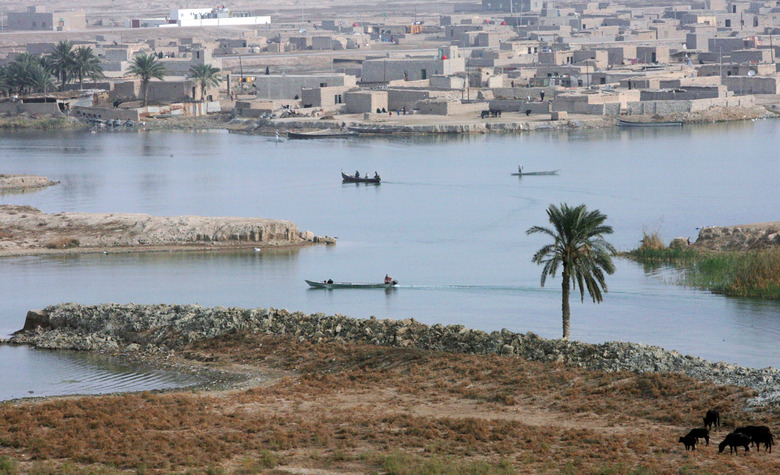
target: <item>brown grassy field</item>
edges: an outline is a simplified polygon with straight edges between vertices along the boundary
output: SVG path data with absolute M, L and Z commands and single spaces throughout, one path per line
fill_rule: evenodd
M 754 422 L 780 428 L 780 411 L 767 409 L 755 412 L 741 411 L 752 390 L 717 386 L 677 375 L 609 374 L 498 356 L 476 356 L 341 343 L 313 344 L 273 336 L 235 335 L 229 338 L 199 343 L 183 352 L 189 365 L 198 360 L 209 367 L 241 372 L 253 378 L 243 387 L 220 391 L 187 391 L 54 399 L 0 404 L 0 473 L 112 473 L 122 471 L 141 473 L 324 473 L 469 473 L 579 473 L 607 474 L 630 473 L 780 473 L 780 458 L 776 453 L 718 454 L 716 445 L 734 425 Z M 710 445 L 688 453 L 676 439 L 698 425 L 707 408 L 720 408 L 725 426 L 715 430 Z

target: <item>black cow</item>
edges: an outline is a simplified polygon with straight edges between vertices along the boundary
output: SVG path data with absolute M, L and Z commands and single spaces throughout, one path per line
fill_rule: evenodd
M 750 437 L 751 443 L 756 445 L 758 448 L 760 443 L 765 443 L 765 450 L 771 452 L 771 448 L 774 442 L 774 437 L 768 426 L 743 426 L 743 427 L 739 427 L 734 430 L 735 433 L 741 433 Z
M 724 440 L 719 444 L 719 453 L 723 452 L 726 446 L 728 445 L 730 449 L 730 453 L 738 452 L 738 447 L 745 447 L 745 452 L 749 452 L 750 440 L 751 440 L 749 436 L 743 433 L 731 432 L 733 433 L 728 434 Z
M 696 450 L 697 439 L 696 437 L 688 436 L 684 436 L 686 437 L 681 437 L 679 438 L 679 442 L 684 444 L 686 449 L 686 451 L 691 450 Z
M 707 446 L 709 443 L 709 430 L 705 428 L 695 428 L 690 430 L 688 434 L 684 437 L 692 437 L 696 438 L 698 443 L 698 439 L 704 439 Z
M 772 452 L 772 446 L 774 443 L 774 437 L 772 433 L 766 432 L 761 432 L 754 434 L 751 438 L 751 442 L 755 444 L 759 452 L 760 450 L 760 445 L 762 442 L 765 446 L 765 451 Z
M 488 110 L 484 110 L 482 111 L 481 112 L 481 118 L 483 119 L 490 116 L 490 111 Z
M 708 410 L 704 418 L 704 426 L 708 428 L 708 429 L 712 429 L 712 427 L 720 427 L 720 418 L 719 411 L 715 410 Z

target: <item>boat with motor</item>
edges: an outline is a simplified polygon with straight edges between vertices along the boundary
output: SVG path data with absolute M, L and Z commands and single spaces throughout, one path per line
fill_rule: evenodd
M 328 289 L 350 288 L 359 289 L 373 288 L 386 289 L 390 289 L 396 287 L 399 281 L 393 280 L 389 283 L 370 283 L 348 282 L 333 282 L 332 280 L 324 281 L 317 281 L 305 280 L 308 285 L 313 288 Z

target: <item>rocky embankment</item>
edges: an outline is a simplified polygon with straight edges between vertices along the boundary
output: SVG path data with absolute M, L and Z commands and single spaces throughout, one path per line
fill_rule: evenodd
M 183 216 L 175 217 L 159 217 L 142 214 L 116 213 L 68 213 L 48 214 L 29 206 L 1 205 L 0 210 L 0 255 L 18 255 L 54 252 L 86 252 L 110 249 L 114 250 L 129 249 L 136 251 L 181 248 L 223 248 L 247 246 L 285 246 L 316 242 L 334 243 L 334 238 L 316 237 L 309 231 L 299 232 L 298 227 L 289 221 L 256 218 Z
M 25 191 L 42 188 L 54 185 L 60 183 L 41 176 L 6 174 L 0 174 L 0 192 L 12 192 Z
M 743 225 L 720 227 L 704 227 L 700 229 L 698 237 L 693 246 L 704 249 L 715 250 L 743 251 L 748 250 L 765 249 L 780 246 L 780 222 L 768 222 Z
M 316 342 L 343 341 L 357 341 L 380 345 L 466 353 L 518 356 L 531 360 L 553 362 L 602 371 L 665 372 L 682 373 L 701 380 L 753 388 L 760 394 L 750 401 L 755 406 L 780 403 L 780 370 L 772 368 L 752 369 L 720 362 L 716 363 L 647 345 L 623 342 L 592 344 L 572 341 L 544 339 L 532 333 L 521 334 L 505 330 L 490 333 L 466 328 L 461 325 L 426 325 L 413 320 L 352 319 L 341 315 L 305 314 L 273 309 L 207 308 L 196 305 L 160 305 L 108 304 L 89 306 L 68 303 L 48 307 L 42 311 L 28 313 L 24 329 L 10 338 L 10 343 L 32 345 L 40 348 L 90 350 L 116 353 L 131 352 L 135 354 L 167 355 L 181 349 L 189 342 L 240 332 L 255 332 L 288 336 Z

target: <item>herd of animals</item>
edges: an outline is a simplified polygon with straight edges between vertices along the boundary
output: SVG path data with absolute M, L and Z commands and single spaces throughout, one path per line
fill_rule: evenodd
M 738 427 L 732 432 L 726 435 L 725 439 L 718 445 L 719 453 L 723 452 L 727 446 L 731 453 L 736 453 L 740 447 L 744 447 L 746 453 L 749 451 L 752 444 L 760 451 L 760 444 L 764 444 L 764 450 L 771 453 L 774 442 L 774 437 L 768 426 L 754 426 L 750 425 L 748 426 Z M 695 450 L 700 438 L 705 440 L 705 445 L 709 445 L 710 431 L 713 427 L 720 427 L 720 413 L 716 410 L 708 410 L 704 418 L 704 427 L 691 429 L 687 435 L 679 438 L 679 442 L 684 444 L 686 450 Z

